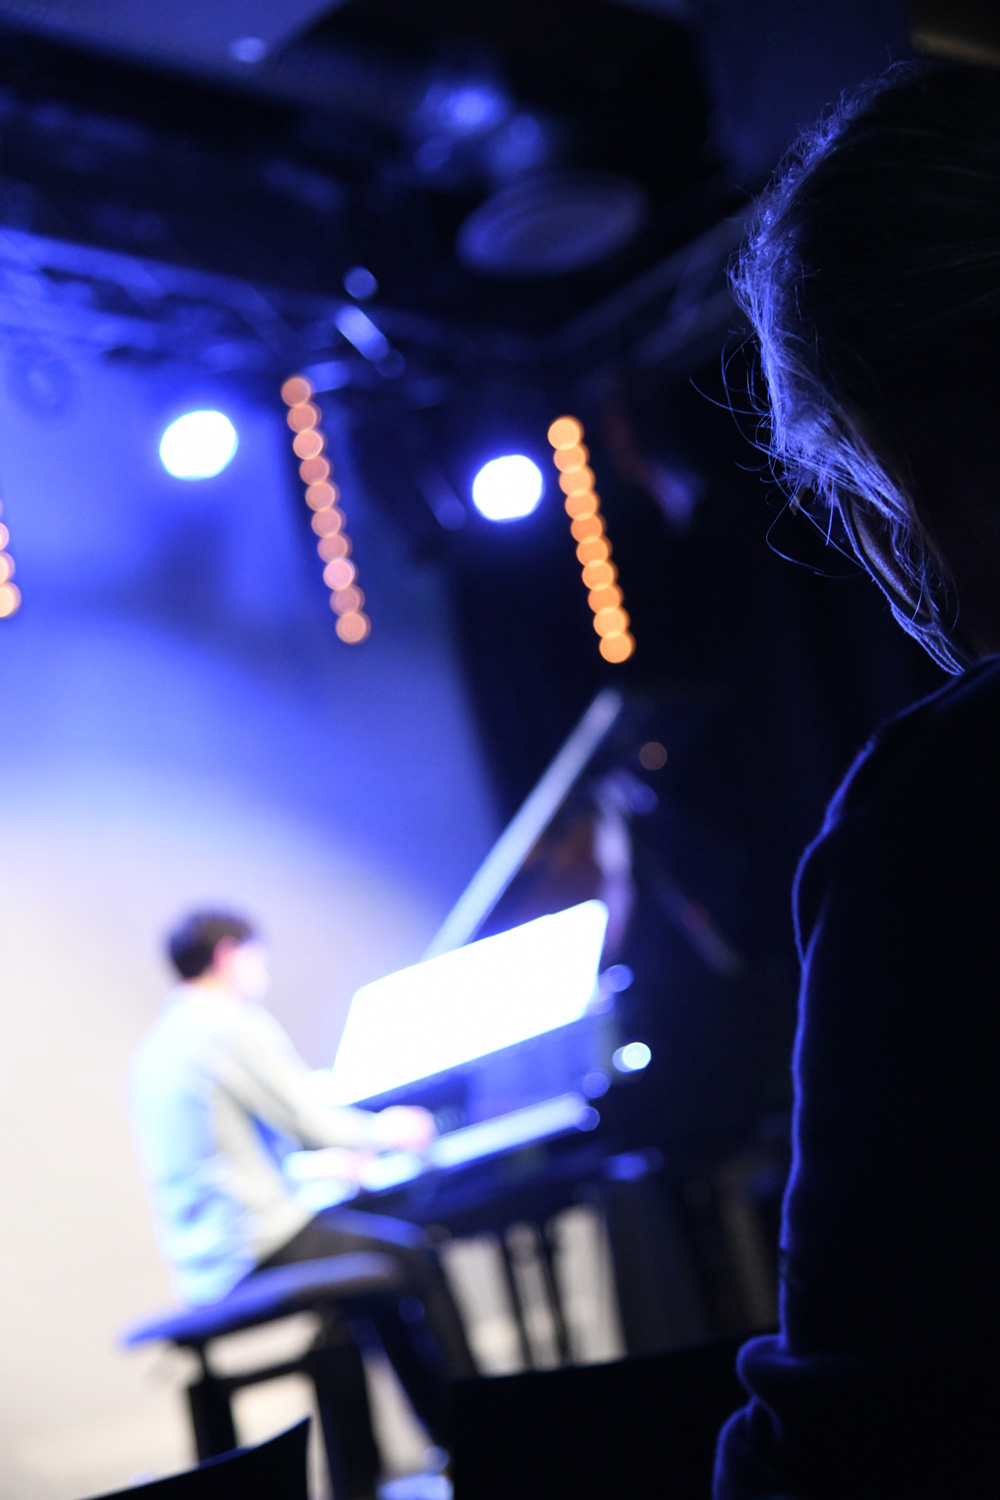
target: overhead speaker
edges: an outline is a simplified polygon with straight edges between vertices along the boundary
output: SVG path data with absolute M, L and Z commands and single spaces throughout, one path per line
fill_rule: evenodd
M 629 179 L 610 174 L 567 171 L 543 174 L 522 180 L 492 195 L 469 216 L 459 230 L 455 248 L 460 262 L 469 270 L 496 278 L 526 279 L 556 276 L 590 267 L 604 261 L 628 243 L 645 223 L 648 207 L 645 191 Z

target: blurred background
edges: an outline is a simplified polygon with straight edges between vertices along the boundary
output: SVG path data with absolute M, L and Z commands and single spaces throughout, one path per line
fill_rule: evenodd
M 168 925 L 194 902 L 218 902 L 252 913 L 274 945 L 275 1010 L 311 1064 L 330 1063 L 353 990 L 417 958 L 599 689 L 614 687 L 626 705 L 586 786 L 547 831 L 493 922 L 495 930 L 590 895 L 611 775 L 629 851 L 614 961 L 629 968 L 622 1037 L 639 1037 L 651 1055 L 612 1120 L 670 1224 L 694 1312 L 677 1339 L 755 1327 L 773 1306 L 771 1253 L 785 1157 L 796 972 L 788 893 L 796 861 L 853 755 L 882 718 L 938 684 L 940 674 L 894 626 L 877 592 L 785 506 L 757 442 L 753 364 L 725 276 L 759 192 L 795 134 L 847 89 L 916 51 L 996 63 L 1000 42 L 994 9 L 970 0 L 487 0 L 473 7 L 453 0 L 174 0 L 155 9 L 118 0 L 0 1 L 0 519 L 9 532 L 0 582 L 0 1028 L 0 1163 L 8 1210 L 0 1248 L 0 1459 L 10 1500 L 62 1500 L 186 1463 L 175 1360 L 116 1349 L 119 1329 L 170 1300 L 129 1138 L 122 1075 L 171 980 L 159 953 Z M 547 432 L 563 414 L 580 423 L 630 622 L 627 648 L 602 654 Z M 312 391 L 364 598 L 337 614 L 280 391 L 297 374 Z M 197 410 L 224 413 L 234 434 L 216 451 L 159 449 L 170 423 Z M 491 502 L 472 486 L 484 464 L 514 454 L 537 466 L 536 494 Z M 580 1276 L 599 1301 L 599 1252 L 571 1222 Z M 387 1395 L 402 1467 L 417 1440 Z M 593 1358 L 621 1352 L 621 1327 L 593 1334 Z M 501 1369 L 518 1365 L 514 1349 L 480 1334 Z

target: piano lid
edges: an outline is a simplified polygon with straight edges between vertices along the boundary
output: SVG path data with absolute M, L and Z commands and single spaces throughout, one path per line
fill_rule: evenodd
M 611 688 L 599 693 L 484 860 L 422 956 L 428 959 L 468 944 L 482 928 L 568 800 L 621 715 L 626 702 L 621 693 Z M 570 905 L 588 895 L 603 895 L 600 878 L 595 878 L 591 889 L 554 902 L 555 910 Z M 554 909 L 546 903 L 540 909 L 522 913 L 520 920 Z

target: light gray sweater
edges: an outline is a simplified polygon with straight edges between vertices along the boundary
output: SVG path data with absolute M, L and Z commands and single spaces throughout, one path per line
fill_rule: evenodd
M 134 1132 L 162 1253 L 171 1268 L 175 1290 L 186 1303 L 210 1302 L 226 1294 L 240 1279 L 303 1228 L 312 1213 L 295 1199 L 281 1170 L 282 1156 L 298 1147 L 376 1147 L 375 1115 L 325 1103 L 317 1081 L 278 1022 L 263 1006 L 201 985 L 181 985 L 169 994 L 161 1014 L 137 1047 L 129 1067 L 129 1092 Z

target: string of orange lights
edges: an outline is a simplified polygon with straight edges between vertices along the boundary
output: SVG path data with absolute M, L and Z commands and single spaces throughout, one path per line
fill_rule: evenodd
M 548 429 L 548 439 L 553 449 L 553 461 L 559 473 L 559 485 L 565 496 L 565 509 L 571 520 L 571 533 L 577 544 L 576 555 L 582 566 L 583 581 L 588 590 L 588 601 L 594 615 L 593 626 L 599 638 L 599 651 L 606 661 L 617 664 L 626 661 L 635 651 L 635 641 L 629 630 L 630 618 L 623 606 L 623 592 L 617 581 L 617 566 L 611 561 L 612 547 L 606 532 L 598 495 L 594 487 L 595 476 L 588 463 L 589 453 L 583 442 L 584 428 L 575 417 L 563 416 L 554 421 Z
M 339 504 L 340 489 L 332 480 L 332 463 L 325 453 L 326 443 L 321 427 L 322 412 L 314 399 L 314 387 L 304 375 L 294 375 L 281 386 L 281 396 L 288 409 L 286 421 L 294 434 L 293 449 L 299 461 L 299 474 L 305 486 L 305 500 L 312 513 L 311 526 L 318 539 L 317 551 L 324 564 L 323 579 L 330 592 L 330 605 L 336 617 L 336 633 L 341 640 L 350 645 L 361 643 L 370 634 L 370 620 L 363 610 L 364 595 L 357 583 L 357 567 L 351 559 L 352 543 L 345 529 L 345 515 Z
M 20 606 L 21 596 L 19 588 L 12 581 L 15 569 L 14 561 L 7 549 L 9 541 L 9 529 L 0 521 L 0 618 L 6 618 L 16 613 Z M 4 508 L 0 502 L 0 516 Z

